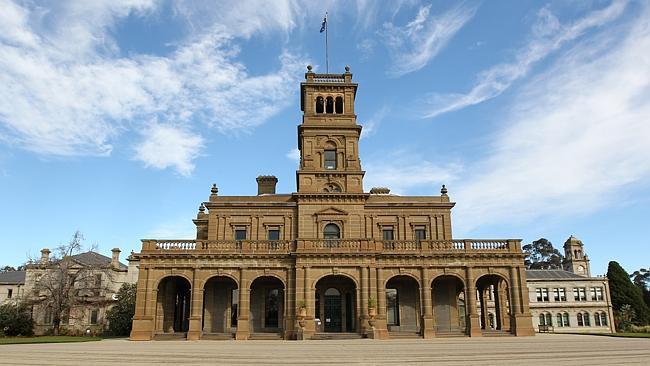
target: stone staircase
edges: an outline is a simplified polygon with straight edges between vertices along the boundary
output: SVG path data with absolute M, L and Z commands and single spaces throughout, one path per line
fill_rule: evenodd
M 482 336 L 487 337 L 513 337 L 514 335 L 508 331 L 498 330 L 482 330 Z
M 363 335 L 356 333 L 316 333 L 312 336 L 311 340 L 342 340 L 357 339 L 361 339 Z
M 235 338 L 235 334 L 231 333 L 203 333 L 201 339 L 206 340 L 232 340 Z
M 173 333 L 159 333 L 154 335 L 153 339 L 157 341 L 170 341 L 185 340 L 187 336 L 187 333 L 183 332 L 177 332 Z
M 458 327 L 440 327 L 435 330 L 435 337 L 445 338 L 450 337 L 466 337 L 467 335 L 465 332 L 465 330 Z
M 281 334 L 279 333 L 264 333 L 258 332 L 256 333 L 251 333 L 248 339 L 251 340 L 281 340 L 283 339 Z
M 388 333 L 389 335 L 389 339 L 418 339 L 423 337 L 417 332 L 394 331 L 393 331 L 392 331 Z

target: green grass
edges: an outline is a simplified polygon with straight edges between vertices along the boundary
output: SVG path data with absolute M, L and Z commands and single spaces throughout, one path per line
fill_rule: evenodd
M 0 338 L 0 345 L 5 344 L 23 344 L 46 343 L 58 343 L 81 342 L 98 341 L 102 339 L 98 337 L 87 337 L 65 336 L 42 336 L 38 337 L 12 337 Z
M 625 332 L 621 332 L 619 333 L 570 333 L 573 334 L 585 335 L 602 336 L 614 337 L 633 338 L 650 338 L 650 333 L 639 333 Z

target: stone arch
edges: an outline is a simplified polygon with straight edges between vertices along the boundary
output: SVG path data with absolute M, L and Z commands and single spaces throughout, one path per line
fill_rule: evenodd
M 321 321 L 316 324 L 317 332 L 355 332 L 359 327 L 359 319 L 358 315 L 360 312 L 357 301 L 359 294 L 359 288 L 355 279 L 347 274 L 341 273 L 326 273 L 319 277 L 314 283 L 314 316 Z
M 384 286 L 386 294 L 386 315 L 388 331 L 419 333 L 421 328 L 421 317 L 422 313 L 421 306 L 421 284 L 418 278 L 412 274 L 402 272 L 392 276 L 386 281 Z
M 249 289 L 253 288 L 252 287 L 252 284 L 257 280 L 264 277 L 269 277 L 274 278 L 280 281 L 285 289 L 286 289 L 286 280 L 285 276 L 281 274 L 274 271 L 272 272 L 266 272 L 258 275 L 251 280 L 249 285 Z
M 199 284 L 201 288 L 205 288 L 205 285 L 212 279 L 218 277 L 225 277 L 231 279 L 237 285 L 238 289 L 240 286 L 238 278 L 234 275 L 230 273 L 226 273 L 212 272 L 208 274 L 204 277 L 204 278 Z
M 234 334 L 237 326 L 239 301 L 239 285 L 233 276 L 223 273 L 221 274 L 217 273 L 207 278 L 203 284 L 203 300 L 202 328 L 204 333 L 229 333 Z
M 433 276 L 429 284 L 430 287 L 433 287 L 433 284 L 435 280 L 440 278 L 441 277 L 453 277 L 457 279 L 462 283 L 464 287 L 467 287 L 466 280 L 464 276 L 458 273 L 454 272 L 448 272 L 446 273 L 440 273 Z
M 328 276 L 341 276 L 346 277 L 352 281 L 357 289 L 360 289 L 359 282 L 356 277 L 352 274 L 347 272 L 348 271 L 341 272 L 337 272 L 335 273 L 331 271 L 325 273 L 321 273 L 311 284 L 311 289 L 316 289 L 316 284 L 322 279 Z
M 383 285 L 385 289 L 389 281 L 397 277 L 408 277 L 412 279 L 417 283 L 418 287 L 421 287 L 421 282 L 419 276 L 416 275 L 407 271 L 402 272 L 392 273 L 390 275 L 386 276 L 386 280 L 385 278 Z
M 510 317 L 512 312 L 510 308 L 512 304 L 510 290 L 510 284 L 508 277 L 498 272 L 484 273 L 478 276 L 475 282 L 475 286 L 477 293 L 477 302 L 479 309 L 480 328 L 485 331 L 510 331 Z M 488 313 L 492 312 L 497 316 L 492 327 L 489 323 Z
M 464 278 L 457 273 L 441 273 L 433 278 L 431 284 L 431 291 L 435 330 L 436 333 L 447 334 L 466 334 L 468 321 L 467 316 L 468 312 L 466 298 L 467 287 Z
M 250 289 L 249 327 L 252 332 L 275 333 L 282 333 L 284 329 L 287 287 L 284 279 L 276 274 L 267 272 L 254 278 L 251 282 Z
M 172 274 L 161 277 L 156 286 L 155 333 L 186 333 L 189 329 L 189 320 L 191 304 L 192 288 L 191 281 L 185 276 L 178 274 Z
M 191 277 L 184 273 L 173 273 L 175 274 L 167 273 L 169 274 L 164 274 L 155 280 L 153 288 L 157 290 L 159 287 L 161 282 L 167 278 L 172 277 L 180 277 L 184 279 L 190 284 L 190 289 L 193 281 Z

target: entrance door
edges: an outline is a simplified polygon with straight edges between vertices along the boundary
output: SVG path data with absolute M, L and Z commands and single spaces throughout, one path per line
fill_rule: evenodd
M 342 332 L 342 318 L 341 295 L 337 289 L 333 288 L 328 288 L 325 293 L 324 312 L 324 332 Z

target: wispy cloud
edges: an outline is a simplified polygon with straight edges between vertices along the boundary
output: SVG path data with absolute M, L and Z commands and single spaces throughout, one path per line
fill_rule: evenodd
M 298 162 L 300 161 L 300 150 L 296 147 L 287 152 L 285 156 L 289 159 L 293 161 Z
M 362 165 L 366 173 L 364 180 L 365 190 L 375 187 L 387 187 L 391 189 L 391 193 L 398 194 L 404 194 L 416 191 L 425 192 L 429 194 L 437 192 L 442 184 L 448 184 L 458 178 L 464 167 L 458 163 L 450 163 L 440 164 L 429 160 L 416 153 L 404 149 L 390 153 L 382 154 L 381 158 L 371 158 Z
M 401 76 L 419 70 L 427 65 L 447 44 L 450 40 L 474 15 L 477 10 L 476 6 L 459 5 L 439 15 L 431 14 L 431 5 L 420 7 L 414 19 L 403 26 L 397 26 L 390 22 L 384 24 L 380 34 L 389 50 L 393 62 L 388 74 L 392 76 Z
M 585 40 L 563 53 L 549 70 L 529 81 L 512 108 L 511 115 L 505 122 L 508 127 L 497 136 L 487 158 L 474 166 L 472 179 L 465 178 L 455 191 L 454 197 L 458 202 L 456 210 L 456 224 L 461 231 L 468 231 L 479 226 L 502 222 L 528 221 L 542 217 L 560 217 L 591 212 L 616 202 L 625 197 L 625 188 L 650 180 L 650 126 L 648 119 L 650 112 L 650 8 L 647 4 L 642 12 L 624 26 L 612 27 Z M 594 18 L 591 24 L 599 24 Z
M 362 131 L 360 138 L 366 138 L 370 136 L 375 133 L 379 125 L 383 120 L 390 109 L 387 105 L 384 105 L 376 111 L 369 119 L 363 122 L 363 126 Z
M 602 26 L 618 18 L 623 12 L 627 3 L 623 1 L 616 1 L 607 7 L 593 12 L 569 25 L 562 26 L 557 19 L 547 8 L 543 8 L 538 14 L 537 23 L 533 26 L 532 38 L 526 46 L 518 51 L 513 62 L 499 64 L 479 74 L 476 83 L 467 94 L 434 94 L 429 96 L 428 105 L 423 113 L 423 118 L 429 118 L 477 104 L 497 96 L 507 89 L 517 80 L 527 75 L 535 64 L 566 44 L 585 34 L 590 29 Z
M 253 127 L 260 124 L 290 104 L 299 72 L 307 61 L 287 51 L 279 55 L 279 68 L 265 75 L 250 76 L 244 65 L 237 60 L 239 49 L 235 40 L 265 28 L 266 15 L 245 6 L 241 11 L 251 10 L 247 23 L 229 28 L 216 25 L 200 34 L 194 34 L 167 56 L 137 55 L 127 58 L 119 56 L 119 48 L 110 31 L 121 19 L 131 14 L 145 16 L 157 6 L 153 1 L 119 1 L 68 3 L 51 9 L 5 1 L 0 11 L 0 141 L 44 155 L 110 155 L 117 138 L 129 130 L 140 133 L 145 139 L 135 149 L 137 159 L 154 168 L 172 167 L 182 174 L 190 173 L 203 140 L 197 133 L 189 134 L 199 124 L 212 127 L 222 132 Z M 178 142 L 178 136 L 190 137 L 194 147 L 183 145 L 175 147 L 177 154 L 158 154 L 157 147 L 162 135 Z M 284 20 L 267 26 L 284 29 L 292 25 Z M 152 128 L 150 121 L 165 121 Z
M 169 125 L 153 124 L 143 131 L 143 141 L 136 148 L 136 159 L 144 162 L 145 166 L 149 166 L 160 169 L 165 169 L 169 167 L 173 167 L 182 175 L 190 175 L 194 169 L 194 165 L 192 162 L 198 155 L 204 144 L 203 138 L 193 133 L 182 128 L 177 128 Z

